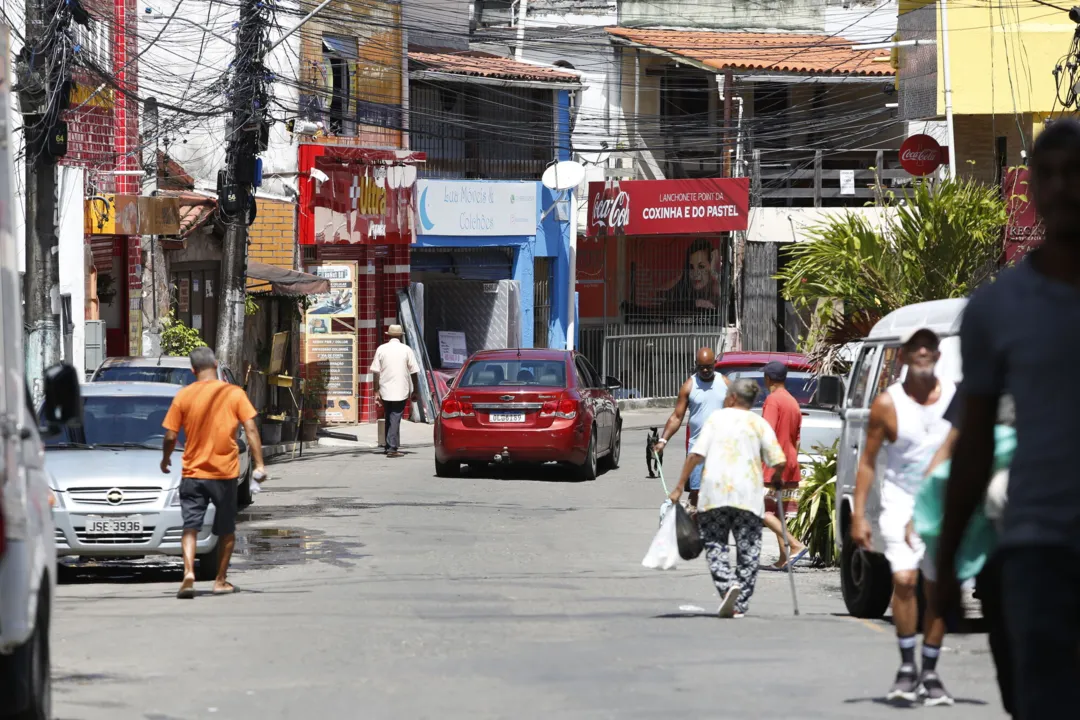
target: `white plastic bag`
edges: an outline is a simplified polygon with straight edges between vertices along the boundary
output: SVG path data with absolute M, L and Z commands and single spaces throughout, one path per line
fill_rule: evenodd
M 668 510 L 663 516 L 659 528 L 642 563 L 644 567 L 663 570 L 675 568 L 681 560 L 676 539 L 675 512 L 671 512 L 670 506 Z

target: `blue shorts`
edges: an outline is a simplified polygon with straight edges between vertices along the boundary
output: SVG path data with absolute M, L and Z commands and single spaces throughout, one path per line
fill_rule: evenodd
M 701 485 L 702 475 L 704 464 L 703 462 L 695 467 L 690 475 L 688 484 L 690 490 L 699 490 Z

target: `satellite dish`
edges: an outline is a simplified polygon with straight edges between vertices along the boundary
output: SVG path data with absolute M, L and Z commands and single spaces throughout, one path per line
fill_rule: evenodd
M 548 167 L 543 173 L 542 182 L 545 187 L 558 191 L 562 191 L 577 187 L 585 178 L 585 169 L 581 164 L 575 161 L 562 161 Z

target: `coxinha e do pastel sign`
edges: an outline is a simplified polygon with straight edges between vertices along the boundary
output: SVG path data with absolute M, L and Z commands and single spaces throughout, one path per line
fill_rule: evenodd
M 706 178 L 682 180 L 650 180 L 613 182 L 591 182 L 589 186 L 587 236 L 613 234 L 638 235 L 663 234 L 703 234 L 746 230 L 748 226 L 749 200 L 749 178 Z

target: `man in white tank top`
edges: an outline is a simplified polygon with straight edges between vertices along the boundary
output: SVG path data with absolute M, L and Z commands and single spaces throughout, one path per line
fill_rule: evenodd
M 955 384 L 936 377 L 935 368 L 940 355 L 938 335 L 926 328 L 909 332 L 901 340 L 900 359 L 906 366 L 906 375 L 902 383 L 893 384 L 875 398 L 871 407 L 866 443 L 858 467 L 851 531 L 852 540 L 866 551 L 883 551 L 890 564 L 893 577 L 892 611 L 901 655 L 901 665 L 886 699 L 893 702 L 915 703 L 921 699 L 926 705 L 951 705 L 953 701 L 937 673 L 936 666 L 945 632 L 945 622 L 935 611 L 934 559 L 924 557 L 925 549 L 920 539 L 906 532 L 912 517 L 916 493 L 935 454 L 947 437 L 951 426 L 944 416 L 955 392 Z M 867 497 L 876 478 L 879 452 L 885 463 L 881 493 L 880 531 L 885 548 L 873 548 L 872 531 L 865 515 Z M 915 664 L 915 652 L 918 615 L 916 588 L 921 569 L 928 601 L 925 615 L 921 673 Z

